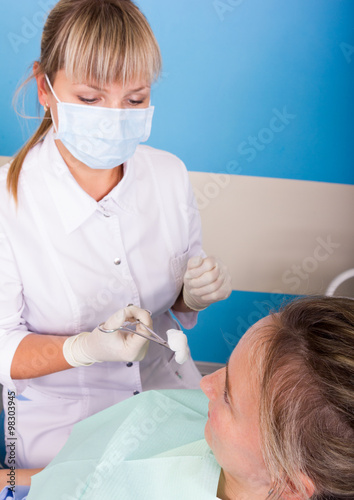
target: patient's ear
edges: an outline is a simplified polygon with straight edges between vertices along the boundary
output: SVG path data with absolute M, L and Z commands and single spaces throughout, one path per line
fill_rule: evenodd
M 303 500 L 303 496 L 298 492 L 292 483 L 288 480 L 288 484 L 284 490 L 281 496 L 282 500 Z M 310 478 L 304 474 L 300 472 L 300 478 L 306 492 L 306 499 L 311 499 L 311 498 L 315 492 L 315 487 L 313 483 Z

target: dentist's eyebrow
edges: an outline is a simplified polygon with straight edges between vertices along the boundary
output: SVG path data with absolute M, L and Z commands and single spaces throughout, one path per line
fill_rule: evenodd
M 85 86 L 93 89 L 99 91 L 103 91 L 107 90 L 96 86 L 92 84 L 76 82 L 77 83 L 73 83 L 74 86 Z
M 85 84 L 86 85 L 91 88 L 98 91 L 102 91 L 106 92 L 106 89 L 95 86 L 90 84 L 91 85 Z
M 147 85 L 145 86 L 134 89 L 130 89 L 126 92 L 126 96 L 127 95 L 134 93 L 139 92 L 146 89 L 150 89 L 150 86 Z
M 92 84 L 80 83 L 74 83 L 75 86 L 80 85 L 84 85 L 97 91 L 100 91 L 107 92 L 107 89 L 98 87 Z M 129 89 L 126 93 L 126 95 L 128 95 L 132 93 L 139 92 L 143 90 L 148 89 L 151 87 L 147 85 L 134 89 Z
M 148 86 L 144 86 L 142 87 L 138 87 L 140 88 L 130 90 L 130 92 L 136 92 L 146 89 L 144 88 L 149 88 Z

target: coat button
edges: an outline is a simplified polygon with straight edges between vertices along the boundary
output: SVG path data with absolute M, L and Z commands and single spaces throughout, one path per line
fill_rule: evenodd
M 120 265 L 121 263 L 121 259 L 117 257 L 117 258 L 114 259 L 114 264 L 116 265 Z
M 131 362 L 129 362 L 125 365 L 128 367 L 134 366 L 133 365 L 133 363 Z
M 133 395 L 136 395 L 140 393 L 140 391 L 137 391 L 137 390 L 133 392 Z

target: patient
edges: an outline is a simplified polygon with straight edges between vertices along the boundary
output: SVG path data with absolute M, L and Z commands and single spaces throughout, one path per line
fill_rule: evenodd
M 248 330 L 233 352 L 226 367 L 202 379 L 201 388 L 208 399 L 199 391 L 151 391 L 129 399 L 77 424 L 65 447 L 45 470 L 34 477 L 28 500 L 56 499 L 75 500 L 91 500 L 99 498 L 131 500 L 209 500 L 308 499 L 325 500 L 354 499 L 354 300 L 330 297 L 296 299 L 280 312 L 262 319 Z

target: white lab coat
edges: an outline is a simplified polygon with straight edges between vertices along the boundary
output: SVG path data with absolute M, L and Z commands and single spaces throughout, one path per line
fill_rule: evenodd
M 5 433 L 7 429 L 7 388 L 21 395 L 16 401 L 16 467 L 31 468 L 45 466 L 60 450 L 70 433 L 73 424 L 140 391 L 155 388 L 195 388 L 199 386 L 200 375 L 192 361 L 179 365 L 170 357 L 172 352 L 151 342 L 146 359 L 139 363 L 97 363 L 91 366 L 75 368 L 30 380 L 13 381 L 10 376 L 12 358 L 21 340 L 30 333 L 68 335 L 91 330 L 120 308 L 132 303 L 152 311 L 155 330 L 163 337 L 168 328 L 177 328 L 169 310 L 179 295 L 188 258 L 202 253 L 200 220 L 185 165 L 173 155 L 147 146 L 139 146 L 133 157 L 124 165 L 124 178 L 105 198 L 97 202 L 81 189 L 72 176 L 57 149 L 51 131 L 44 141 L 31 150 L 26 158 L 20 178 L 18 210 L 6 190 L 7 166 L 0 170 L 0 381 L 4 385 Z M 185 328 L 191 328 L 196 323 L 196 313 L 176 314 Z M 47 363 L 56 356 L 55 348 L 48 348 L 37 364 Z

